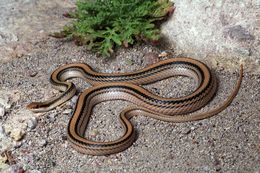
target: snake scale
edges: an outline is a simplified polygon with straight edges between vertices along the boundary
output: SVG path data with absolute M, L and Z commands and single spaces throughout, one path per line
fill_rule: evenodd
M 93 86 L 80 93 L 72 118 L 70 119 L 67 132 L 69 141 L 74 149 L 82 153 L 93 155 L 107 155 L 120 152 L 131 146 L 135 138 L 135 131 L 130 121 L 131 117 L 138 115 L 146 116 L 164 121 L 173 122 L 183 122 L 199 120 L 210 117 L 224 110 L 232 101 L 238 92 L 242 81 L 243 73 L 243 66 L 240 67 L 240 75 L 237 83 L 234 89 L 228 98 L 219 106 L 207 112 L 201 113 L 191 113 L 206 105 L 212 99 L 216 92 L 218 84 L 216 77 L 205 64 L 192 58 L 181 57 L 164 60 L 136 72 L 120 73 L 100 73 L 93 71 L 89 65 L 80 63 L 64 65 L 58 68 L 51 74 L 50 81 L 54 88 L 62 91 L 62 94 L 47 101 L 43 102 L 33 102 L 26 107 L 34 112 L 43 112 L 51 110 L 65 102 L 71 98 L 76 94 L 76 89 L 75 85 L 67 80 L 73 78 L 81 78 Z M 122 111 L 119 116 L 120 122 L 124 129 L 124 133 L 118 140 L 106 142 L 93 141 L 84 137 L 94 105 L 107 100 L 127 100 L 135 105 Z M 197 88 L 190 94 L 183 97 L 175 98 L 170 98 L 160 97 L 141 87 L 141 85 L 153 83 L 171 77 L 180 75 L 194 78 L 197 84 Z

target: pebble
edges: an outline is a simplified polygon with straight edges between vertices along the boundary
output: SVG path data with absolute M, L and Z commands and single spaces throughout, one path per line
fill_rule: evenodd
M 94 138 L 99 134 L 98 130 L 96 129 L 94 129 L 90 131 L 90 136 Z
M 45 139 L 41 139 L 43 140 L 40 140 L 38 144 L 39 144 L 40 147 L 46 146 L 47 145 L 47 141 Z
M 12 129 L 10 134 L 10 138 L 11 137 L 16 141 L 18 141 L 22 139 L 25 133 L 23 130 L 19 129 Z
M 30 77 L 34 77 L 39 73 L 35 71 L 34 71 L 30 71 L 29 74 Z
M 22 146 L 23 142 L 19 141 L 16 141 L 14 145 L 16 149 L 17 148 L 18 148 Z
M 171 53 L 167 51 L 163 51 L 157 56 L 162 57 L 166 57 L 170 55 L 171 55 Z
M 62 112 L 65 114 L 71 114 L 72 110 L 73 109 L 66 109 Z
M 10 105 L 9 100 L 6 96 L 6 98 L 1 98 L 0 96 L 0 106 L 1 104 L 4 108 L 9 109 L 11 108 L 11 103 Z
M 0 159 L 0 170 L 4 171 L 6 171 L 4 170 L 9 168 L 9 165 L 4 162 L 6 161 L 2 161 L 1 156 Z
M 4 107 L 0 106 L 0 117 L 3 117 L 5 115 L 5 111 Z
M 183 134 L 187 135 L 191 133 L 191 129 L 189 128 L 185 128 L 182 130 L 182 134 Z
M 32 117 L 32 119 L 31 117 L 27 123 L 27 126 L 29 130 L 33 130 L 37 125 L 37 119 L 34 117 Z
M 7 160 L 7 158 L 5 154 L 1 154 L 0 157 L 0 164 L 3 163 L 5 163 Z M 0 166 L 0 168 L 1 168 L 1 167 Z

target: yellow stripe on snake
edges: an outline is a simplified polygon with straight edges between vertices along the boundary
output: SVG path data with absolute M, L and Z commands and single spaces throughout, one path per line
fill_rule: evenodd
M 228 98 L 218 107 L 203 113 L 191 113 L 206 105 L 212 99 L 216 92 L 218 84 L 215 76 L 205 64 L 197 60 L 189 58 L 173 58 L 161 61 L 144 69 L 135 72 L 123 73 L 99 73 L 94 71 L 86 64 L 73 64 L 65 65 L 57 69 L 51 74 L 50 81 L 55 88 L 63 92 L 61 95 L 44 102 L 33 102 L 26 107 L 34 112 L 43 112 L 51 110 L 65 102 L 71 98 L 76 94 L 76 89 L 75 85 L 67 80 L 73 78 L 82 78 L 93 86 L 82 92 L 78 99 L 75 110 L 68 126 L 68 138 L 73 148 L 82 153 L 93 155 L 104 155 L 113 154 L 124 150 L 131 146 L 134 141 L 135 133 L 133 126 L 130 121 L 132 116 L 141 115 L 164 121 L 173 122 L 183 122 L 199 120 L 210 117 L 224 110 L 232 101 L 238 92 L 242 81 L 243 71 L 243 66 L 240 67 L 240 75 L 237 83 L 234 89 Z M 96 104 L 110 100 L 125 100 L 137 105 L 123 110 L 119 116 L 120 121 L 124 129 L 124 134 L 118 139 L 114 141 L 104 142 L 93 141 L 84 137 L 93 108 Z M 197 87 L 194 92 L 186 96 L 178 98 L 168 98 L 160 97 L 141 87 L 140 85 L 149 84 L 178 75 L 194 78 L 197 83 Z

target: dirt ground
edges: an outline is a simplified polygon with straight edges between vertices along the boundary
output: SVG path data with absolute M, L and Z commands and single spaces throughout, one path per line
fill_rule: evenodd
M 71 43 L 50 39 L 37 44 L 30 56 L 22 57 L 0 65 L 2 98 L 6 98 L 11 108 L 5 108 L 5 113 L 1 118 L 1 125 L 6 128 L 7 124 L 12 126 L 9 133 L 12 133 L 12 128 L 18 127 L 24 131 L 23 137 L 15 143 L 8 133 L 6 139 L 10 139 L 12 143 L 9 147 L 18 166 L 26 170 L 37 170 L 41 172 L 123 172 L 167 172 L 257 172 L 259 167 L 259 86 L 260 76 L 245 74 L 242 86 L 239 93 L 231 105 L 217 116 L 201 121 L 185 123 L 167 123 L 143 117 L 135 117 L 133 121 L 139 136 L 133 146 L 121 153 L 109 156 L 91 156 L 79 154 L 68 145 L 66 134 L 66 128 L 74 107 L 76 98 L 55 110 L 40 114 L 34 114 L 25 110 L 25 106 L 32 101 L 46 99 L 58 93 L 51 86 L 48 80 L 50 73 L 57 67 L 63 64 L 74 62 L 84 62 L 90 64 L 95 70 L 105 72 L 115 72 L 131 71 L 142 68 L 144 63 L 143 56 L 148 52 L 155 52 L 159 49 L 143 45 L 136 46 L 132 48 L 119 50 L 115 59 L 107 61 L 103 60 L 88 52 L 81 47 L 77 47 Z M 90 123 L 89 136 L 96 140 L 113 140 L 121 135 L 122 130 L 117 120 L 118 114 L 128 103 L 119 101 L 111 101 L 97 105 Z M 173 78 L 154 84 L 147 88 L 164 96 L 173 96 L 180 91 L 185 94 L 194 88 L 191 84 L 192 80 L 188 78 Z M 206 111 L 224 101 L 231 91 L 237 79 L 238 74 L 229 72 L 224 69 L 214 69 L 220 81 L 218 93 L 215 99 L 205 108 L 200 111 Z M 80 91 L 89 86 L 80 80 L 74 80 Z M 37 122 L 34 128 L 29 128 L 28 123 L 34 116 Z M 18 116 L 18 124 L 13 125 Z
M 26 105 L 32 101 L 41 101 L 59 93 L 54 90 L 48 80 L 52 71 L 63 64 L 79 62 L 87 63 L 97 71 L 110 73 L 132 71 L 145 67 L 151 60 L 146 55 L 150 52 L 158 54 L 165 50 L 148 45 L 137 45 L 127 49 L 118 49 L 113 59 L 108 60 L 98 57 L 93 53 L 87 51 L 82 47 L 78 47 L 68 41 L 60 41 L 47 36 L 48 31 L 59 27 L 64 21 L 60 14 L 71 8 L 71 2 L 66 1 L 67 5 L 60 11 L 54 9 L 60 9 L 59 1 L 54 1 L 51 12 L 38 11 L 40 20 L 43 14 L 56 16 L 57 21 L 63 21 L 51 29 L 35 33 L 35 29 L 32 25 L 31 38 L 25 30 L 7 30 L 2 30 L 0 53 L 2 57 L 0 63 L 0 152 L 10 151 L 13 161 L 8 160 L 2 155 L 0 159 L 0 172 L 14 172 L 23 171 L 31 173 L 48 172 L 170 172 L 241 172 L 259 173 L 260 162 L 259 158 L 260 140 L 259 131 L 260 99 L 260 74 L 244 73 L 244 78 L 239 93 L 229 107 L 214 117 L 199 121 L 184 123 L 168 123 L 140 116 L 134 117 L 132 121 L 138 133 L 137 138 L 133 145 L 123 152 L 108 156 L 92 156 L 80 154 L 69 145 L 66 135 L 67 126 L 72 114 L 77 98 L 76 97 L 54 110 L 44 113 L 35 114 L 25 109 Z M 97 105 L 91 118 L 87 136 L 94 140 L 105 141 L 114 140 L 122 134 L 122 129 L 118 121 L 118 114 L 130 104 L 122 101 L 109 101 Z M 219 87 L 216 97 L 204 108 L 200 112 L 207 111 L 217 106 L 226 99 L 232 90 L 238 78 L 238 66 L 236 71 L 232 71 L 222 66 L 211 64 L 209 59 L 203 60 L 216 74 L 219 81 Z M 194 88 L 193 80 L 186 77 L 175 77 L 147 86 L 145 88 L 162 96 L 169 97 L 184 95 L 191 92 Z M 79 93 L 90 86 L 83 81 L 76 79 L 72 81 L 77 85 Z M 18 4 L 14 1 L 9 1 L 11 6 L 4 6 L 8 8 Z M 0 29 L 11 20 L 3 20 Z M 28 9 L 34 3 L 38 1 L 28 1 Z M 4 7 L 0 2 L 2 12 Z M 17 14 L 12 16 L 17 19 Z

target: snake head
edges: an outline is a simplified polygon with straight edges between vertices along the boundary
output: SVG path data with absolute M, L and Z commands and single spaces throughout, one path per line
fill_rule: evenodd
M 40 108 L 41 107 L 37 102 L 34 102 L 30 103 L 30 104 L 26 106 L 26 108 L 31 110 Z
M 35 113 L 45 112 L 50 110 L 53 108 L 51 107 L 47 104 L 44 102 L 33 102 L 29 104 L 26 106 L 26 108 Z

